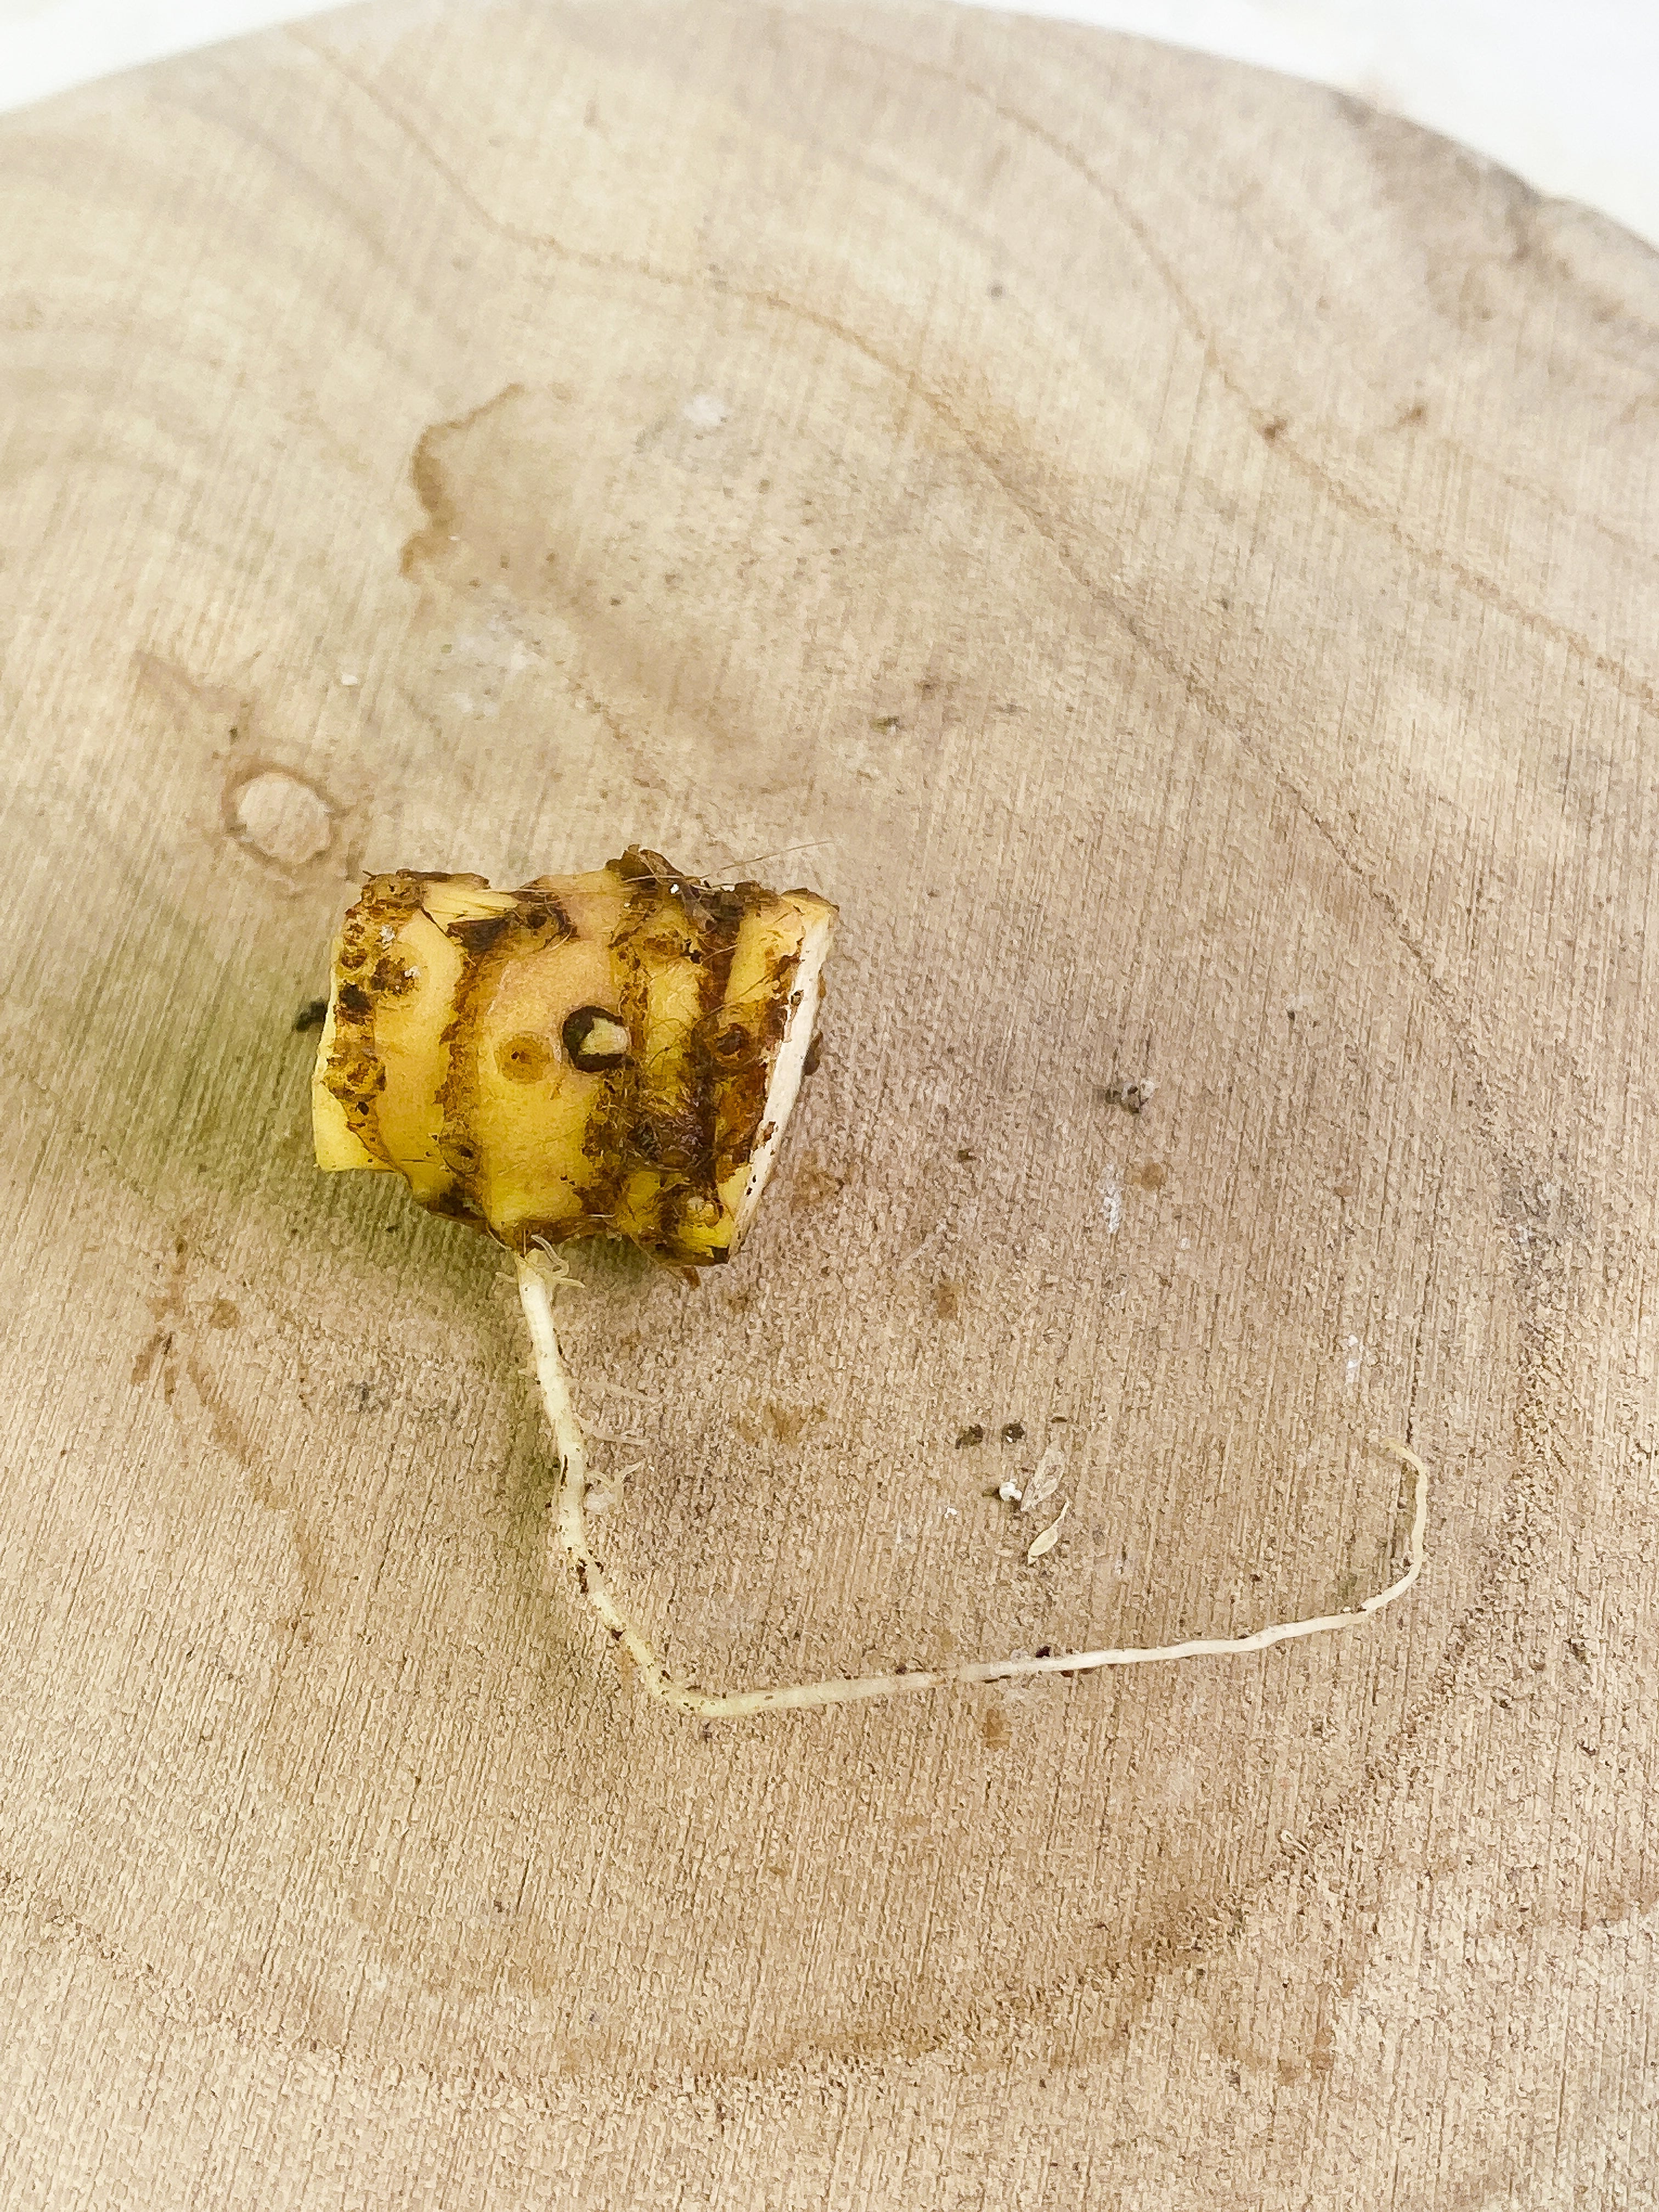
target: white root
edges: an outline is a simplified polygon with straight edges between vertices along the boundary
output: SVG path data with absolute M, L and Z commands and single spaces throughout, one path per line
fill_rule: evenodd
M 560 1480 L 552 1522 L 557 1541 L 574 1567 L 578 1583 L 617 1645 L 627 1654 L 647 1692 L 680 1712 L 708 1718 L 738 1718 L 774 1711 L 820 1708 L 963 1683 L 985 1683 L 1043 1674 L 1071 1674 L 1104 1668 L 1246 1654 L 1285 1642 L 1356 1626 L 1405 1595 L 1417 1581 L 1423 1566 L 1427 1512 L 1428 1470 L 1421 1459 L 1399 1441 L 1380 1442 L 1414 1478 L 1414 1509 L 1405 1571 L 1398 1579 L 1350 1611 L 1269 1626 L 1240 1638 L 1197 1638 L 1169 1646 L 1100 1650 L 1059 1655 L 957 1663 L 946 1667 L 719 1693 L 674 1680 L 613 1596 L 589 1540 L 585 1501 L 587 1477 L 583 1437 L 554 1328 L 550 1291 L 573 1284 L 566 1269 L 540 1250 L 518 1259 L 519 1289 L 532 1343 L 537 1378 L 560 1459 Z

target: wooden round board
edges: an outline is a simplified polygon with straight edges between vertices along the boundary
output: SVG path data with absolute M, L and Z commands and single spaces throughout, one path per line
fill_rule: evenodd
M 33 2207 L 1075 2207 L 1136 2212 L 1633 2205 L 1659 2172 L 1656 1633 L 1656 1282 L 1659 263 L 1633 240 L 1420 132 L 1322 91 L 1101 33 L 935 8 L 411 4 L 324 20 L 73 96 L 1 127 L 4 669 L 3 1632 L 0 1635 L 0 2201 Z M 610 1497 L 609 1565 L 674 1662 L 714 1687 L 1001 1653 L 1229 1634 L 1353 1602 L 1400 1571 L 1406 1522 L 1393 1436 L 1432 1466 L 1428 1568 L 1410 1599 L 1350 1632 L 1258 1655 L 709 1726 L 647 1703 L 544 1551 L 551 1461 L 499 1253 L 378 1177 L 319 1176 L 309 1157 L 307 1005 L 356 877 L 398 864 L 525 878 L 601 863 L 635 839 L 700 872 L 817 886 L 842 908 L 817 1072 L 749 1245 L 698 1287 L 593 1247 L 568 1341 Z M 1058 1478 L 1035 1513 L 997 1493 Z

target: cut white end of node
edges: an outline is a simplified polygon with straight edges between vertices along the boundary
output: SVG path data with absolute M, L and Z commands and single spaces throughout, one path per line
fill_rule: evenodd
M 822 992 L 822 975 L 833 934 L 833 917 L 826 915 L 808 924 L 803 938 L 787 1023 L 772 1068 L 763 1112 L 760 1138 L 751 1156 L 748 1180 L 735 1212 L 732 1249 L 747 1229 L 770 1175 L 784 1132 L 797 1100 L 812 1040 Z

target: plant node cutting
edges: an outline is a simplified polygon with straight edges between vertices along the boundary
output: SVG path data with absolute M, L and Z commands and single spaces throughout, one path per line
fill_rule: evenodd
M 672 1676 L 614 1594 L 589 1536 L 585 1444 L 554 1327 L 553 1296 L 574 1284 L 559 1248 L 584 1237 L 617 1236 L 685 1272 L 728 1261 L 753 1218 L 808 1064 L 836 909 L 815 894 L 695 879 L 651 851 L 633 848 L 600 870 L 498 891 L 479 877 L 404 871 L 370 878 L 340 932 L 313 1088 L 316 1158 L 324 1170 L 395 1170 L 428 1210 L 474 1222 L 512 1252 L 540 1391 L 561 1463 L 550 1540 L 569 1562 L 578 1586 L 647 1692 L 681 1712 L 714 1719 L 834 1705 L 943 1686 L 1252 1651 L 1357 1624 L 1409 1591 L 1423 1567 L 1428 1470 L 1402 1443 L 1382 1444 L 1413 1478 L 1413 1509 L 1404 1573 L 1353 1610 L 1269 1626 L 1244 1637 L 997 1660 L 729 1692 L 711 1691 Z M 1030 1549 L 1033 1559 L 1054 1542 L 1059 1522 Z

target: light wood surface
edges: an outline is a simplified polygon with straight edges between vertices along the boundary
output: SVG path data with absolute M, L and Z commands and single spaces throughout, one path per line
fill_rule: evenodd
M 0 1667 L 0 2203 L 25 2207 L 1073 2207 L 1121 2212 L 1638 2207 L 1658 2173 L 1655 1326 L 1659 268 L 1634 241 L 1410 129 L 1310 88 L 1110 37 L 938 9 L 384 6 L 187 61 L 7 121 L 3 180 L 3 1258 Z M 741 1260 L 700 1288 L 594 1252 L 568 1346 L 614 1490 L 610 1563 L 675 1660 L 716 1686 L 1050 1646 L 1240 1632 L 1378 1588 L 1401 1559 L 1400 1472 L 1367 1437 L 1404 1437 L 1434 1468 L 1428 1571 L 1410 1601 L 1352 1634 L 1241 1659 L 704 1729 L 630 1696 L 591 1620 L 543 1569 L 550 1466 L 515 1310 L 484 1240 L 419 1214 L 386 1178 L 322 1178 L 309 1164 L 306 1003 L 356 872 L 403 864 L 525 877 L 596 864 L 636 837 L 691 868 L 815 884 L 843 908 L 819 1071 Z M 995 1497 L 1057 1443 L 1061 1483 L 1036 1516 Z

